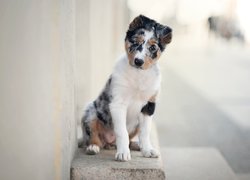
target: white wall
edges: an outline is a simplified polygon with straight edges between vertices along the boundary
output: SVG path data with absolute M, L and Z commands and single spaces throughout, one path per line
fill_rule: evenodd
M 74 101 L 74 58 L 75 54 L 74 19 L 74 1 L 61 0 L 63 1 L 51 0 L 34 1 L 30 0 L 5 0 L 0 2 L 0 92 L 0 179 L 4 180 L 15 179 L 31 180 L 69 179 L 70 163 L 74 153 L 76 145 L 76 141 Z

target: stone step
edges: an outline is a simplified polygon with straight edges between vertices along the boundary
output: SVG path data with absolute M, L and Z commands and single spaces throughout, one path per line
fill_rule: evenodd
M 236 174 L 237 176 L 237 180 L 250 180 L 250 173 L 246 174 Z
M 221 154 L 217 149 L 213 148 L 187 147 L 179 148 L 162 148 L 161 151 L 162 156 L 167 179 L 170 180 L 237 180 L 236 176 Z
M 98 179 L 98 180 L 102 179 L 105 180 L 130 179 L 137 180 L 141 179 L 146 180 L 161 180 L 165 179 L 165 175 L 162 163 L 161 155 L 159 158 L 146 158 L 142 157 L 141 153 L 137 151 L 131 151 L 132 159 L 128 162 L 117 162 L 114 158 L 115 154 L 115 150 L 101 150 L 100 154 L 96 155 L 86 155 L 83 149 L 79 148 L 72 163 L 71 168 L 71 180 L 94 179 L 92 180 Z M 158 138 L 155 126 L 153 125 L 152 129 L 151 138 L 152 144 L 159 150 Z

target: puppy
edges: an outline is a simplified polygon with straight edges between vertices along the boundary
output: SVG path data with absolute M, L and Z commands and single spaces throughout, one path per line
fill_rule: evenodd
M 167 26 L 162 25 L 151 19 L 142 15 L 138 15 L 130 24 L 125 39 L 125 48 L 126 52 L 119 60 L 115 66 L 113 72 L 109 78 L 104 88 L 97 99 L 88 105 L 82 119 L 82 125 L 84 141 L 83 143 L 87 146 L 86 151 L 87 154 L 96 154 L 100 152 L 100 148 L 104 148 L 116 144 L 117 152 L 114 158 L 119 161 L 127 161 L 131 159 L 129 144 L 131 140 L 135 135 L 139 134 L 139 147 L 144 157 L 150 157 L 154 158 L 158 157 L 158 152 L 152 146 L 150 142 L 150 132 L 152 117 L 154 113 L 156 100 L 160 88 L 161 76 L 157 62 L 165 48 L 171 41 L 172 37 L 172 30 Z

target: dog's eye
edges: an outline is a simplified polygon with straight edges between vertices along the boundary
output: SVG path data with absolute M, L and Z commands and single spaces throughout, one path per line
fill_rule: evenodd
M 158 48 L 154 45 L 153 45 L 149 47 L 149 50 L 152 52 L 156 51 L 157 49 Z

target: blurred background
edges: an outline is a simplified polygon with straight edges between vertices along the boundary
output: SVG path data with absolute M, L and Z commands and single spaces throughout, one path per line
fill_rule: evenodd
M 171 171 L 171 164 L 173 161 L 169 156 L 178 154 L 180 157 L 179 161 L 183 160 L 183 156 L 177 153 L 171 153 L 177 151 L 190 154 L 190 163 L 194 162 L 198 164 L 195 159 L 208 156 L 212 159 L 212 153 L 205 149 L 213 148 L 218 150 L 236 175 L 236 179 L 246 180 L 250 180 L 250 45 L 250 13 L 247 7 L 250 7 L 250 2 L 245 0 L 170 0 L 140 1 L 128 0 L 128 6 L 133 17 L 138 13 L 142 13 L 156 19 L 161 22 L 170 25 L 173 29 L 173 41 L 169 46 L 161 59 L 161 68 L 163 75 L 163 84 L 157 112 L 155 117 L 155 121 L 158 129 L 160 144 L 166 157 L 165 159 L 167 168 Z M 173 173 L 169 172 L 170 179 L 181 179 L 178 173 L 187 174 L 182 171 L 177 172 L 173 171 Z M 196 151 L 203 152 L 202 154 L 196 156 Z M 171 148 L 173 151 L 164 150 L 164 148 Z
M 173 180 L 178 179 L 193 180 L 200 166 L 210 171 L 210 165 L 203 165 L 210 162 L 219 175 L 222 170 L 217 165 L 218 155 L 231 171 L 236 180 L 250 180 L 250 20 L 250 2 L 246 0 L 116 0 L 74 0 L 70 1 L 46 0 L 42 1 L 28 0 L 21 1 L 15 0 L 2 0 L 0 4 L 0 80 L 1 84 L 0 103 L 0 179 L 70 179 L 70 165 L 77 147 L 77 136 L 81 135 L 79 126 L 84 107 L 95 98 L 103 87 L 111 72 L 117 57 L 124 52 L 124 38 L 130 21 L 141 13 L 173 28 L 173 39 L 161 58 L 160 65 L 163 77 L 162 89 L 154 120 L 157 127 L 161 148 L 169 179 Z

